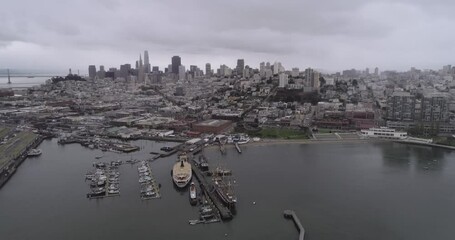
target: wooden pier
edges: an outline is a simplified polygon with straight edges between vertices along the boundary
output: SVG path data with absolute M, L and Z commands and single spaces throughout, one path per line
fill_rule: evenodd
M 294 211 L 290 210 L 285 210 L 284 213 L 284 217 L 287 218 L 292 218 L 292 219 L 294 222 L 299 231 L 299 240 L 304 240 L 305 229 L 303 227 L 299 219 L 295 213 Z
M 215 191 L 212 191 L 213 186 L 206 180 L 206 178 L 200 170 L 193 162 L 191 159 L 190 163 L 192 166 L 192 170 L 194 174 L 194 175 L 198 180 L 200 184 L 201 188 L 201 190 L 205 192 L 205 193 L 215 206 L 218 210 L 220 214 L 222 220 L 227 220 L 232 219 L 233 216 L 231 211 L 225 206 L 222 204 L 220 199 L 215 195 Z

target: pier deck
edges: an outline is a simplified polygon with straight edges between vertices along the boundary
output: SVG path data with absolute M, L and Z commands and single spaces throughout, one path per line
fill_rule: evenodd
M 285 210 L 284 213 L 284 217 L 288 218 L 292 218 L 292 219 L 294 222 L 299 231 L 299 240 L 304 240 L 305 230 L 302 225 L 299 219 L 295 213 L 294 211 L 290 210 Z
M 242 151 L 238 143 L 236 141 L 235 146 L 236 150 L 237 148 L 238 153 L 242 153 Z
M 226 220 L 231 219 L 233 217 L 231 212 L 227 207 L 223 205 L 219 199 L 215 195 L 214 191 L 211 191 L 210 186 L 211 185 L 207 182 L 206 178 L 193 162 L 194 161 L 190 161 L 190 162 L 192 166 L 192 170 L 199 182 L 202 190 L 206 193 L 206 196 L 211 200 L 218 210 L 220 214 L 222 220 Z

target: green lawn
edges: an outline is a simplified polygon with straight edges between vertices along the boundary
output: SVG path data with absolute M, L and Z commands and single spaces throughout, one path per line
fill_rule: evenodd
M 309 139 L 308 133 L 307 132 L 303 130 L 299 130 L 284 128 L 265 128 L 260 131 L 256 133 L 250 134 L 250 135 L 259 137 L 264 138 L 270 138 L 289 139 Z
M 450 146 L 455 146 L 455 138 L 441 137 L 434 137 L 433 139 L 433 143 L 438 144 Z
M 37 137 L 38 136 L 30 132 L 19 132 L 21 133 L 17 133 L 17 136 L 13 138 L 8 140 L 7 143 L 0 145 L 0 166 L 1 166 L 5 163 L 21 154 L 27 146 L 33 142 Z

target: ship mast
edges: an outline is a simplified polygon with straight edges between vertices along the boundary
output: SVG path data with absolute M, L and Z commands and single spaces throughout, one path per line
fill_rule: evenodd
M 7 70 L 8 80 L 8 84 L 11 84 L 10 76 L 10 72 L 8 68 Z

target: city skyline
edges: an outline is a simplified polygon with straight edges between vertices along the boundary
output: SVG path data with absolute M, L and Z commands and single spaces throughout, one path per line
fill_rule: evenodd
M 377 67 L 381 69 L 404 70 L 414 67 L 421 69 L 433 69 L 446 64 L 452 64 L 452 58 L 454 34 L 443 29 L 450 29 L 455 20 L 451 13 L 455 3 L 448 1 L 420 1 L 416 3 L 407 0 L 393 1 L 329 1 L 322 3 L 303 3 L 288 1 L 275 4 L 259 1 L 214 3 L 196 2 L 185 7 L 185 11 L 172 18 L 175 2 L 135 1 L 133 5 L 128 1 L 90 1 L 64 2 L 56 1 L 48 7 L 29 0 L 5 2 L 0 12 L 3 18 L 0 22 L 0 68 L 23 68 L 56 70 L 65 69 L 86 69 L 86 64 L 117 66 L 126 63 L 134 63 L 137 57 L 136 53 L 148 48 L 152 65 L 166 66 L 169 56 L 178 55 L 185 59 L 184 65 L 195 65 L 202 67 L 209 61 L 214 67 L 223 64 L 234 67 L 238 58 L 245 59 L 245 64 L 280 61 L 286 68 L 297 67 L 303 69 L 307 67 L 333 72 L 353 68 L 360 69 Z M 60 20 L 76 11 L 79 15 L 69 22 Z

